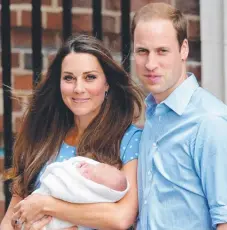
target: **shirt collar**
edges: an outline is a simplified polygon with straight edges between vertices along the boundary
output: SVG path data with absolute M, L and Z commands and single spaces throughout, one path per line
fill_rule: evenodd
M 153 94 L 149 94 L 145 99 L 145 104 L 147 108 L 151 108 L 150 107 L 156 106 L 156 102 L 153 96 L 151 95 Z
M 188 75 L 189 77 L 172 92 L 163 102 L 164 103 L 171 109 L 181 116 L 185 110 L 194 92 L 199 86 L 199 85 L 196 78 L 193 73 L 188 73 Z
M 188 73 L 188 78 L 173 91 L 162 103 L 163 103 L 179 115 L 181 116 L 182 115 L 190 100 L 194 92 L 199 86 L 199 85 L 196 78 L 193 73 Z M 153 98 L 152 94 L 149 94 L 145 100 L 145 103 L 148 109 L 149 108 L 155 106 L 156 104 L 154 97 Z

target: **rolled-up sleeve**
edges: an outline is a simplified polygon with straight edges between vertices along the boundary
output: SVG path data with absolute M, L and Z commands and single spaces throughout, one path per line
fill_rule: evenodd
M 226 117 L 222 117 L 212 116 L 204 119 L 201 123 L 198 130 L 195 142 L 195 152 L 194 159 L 196 162 L 198 174 L 201 180 L 202 187 L 210 209 L 210 213 L 213 227 L 215 228 L 217 224 L 227 223 L 227 121 Z

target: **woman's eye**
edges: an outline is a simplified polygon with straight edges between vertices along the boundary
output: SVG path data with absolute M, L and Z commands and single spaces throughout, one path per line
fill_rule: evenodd
M 91 74 L 90 74 L 86 76 L 86 79 L 89 80 L 93 80 L 97 78 L 95 75 Z
M 67 81 L 72 81 L 73 79 L 73 77 L 69 75 L 66 75 L 62 78 Z

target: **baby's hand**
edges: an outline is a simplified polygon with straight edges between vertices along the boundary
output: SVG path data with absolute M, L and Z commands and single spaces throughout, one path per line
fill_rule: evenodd
M 76 164 L 76 166 L 77 168 L 81 168 L 85 166 L 87 164 L 89 164 L 87 162 L 83 161 Z
M 94 170 L 94 165 L 90 164 L 86 162 L 80 162 L 80 163 L 76 165 L 78 166 L 76 166 L 81 174 L 83 176 L 88 179 L 92 179 L 94 172 L 93 174 Z

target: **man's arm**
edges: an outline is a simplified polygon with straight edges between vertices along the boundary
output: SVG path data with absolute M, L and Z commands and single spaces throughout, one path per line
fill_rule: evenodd
M 208 202 L 213 227 L 219 225 L 218 229 L 226 229 L 220 224 L 226 225 L 227 221 L 227 169 L 227 134 L 227 119 L 224 117 L 212 116 L 204 117 L 200 125 L 198 130 L 197 135 L 195 142 L 195 150 L 194 155 L 195 165 L 198 174 L 200 178 L 204 194 Z

